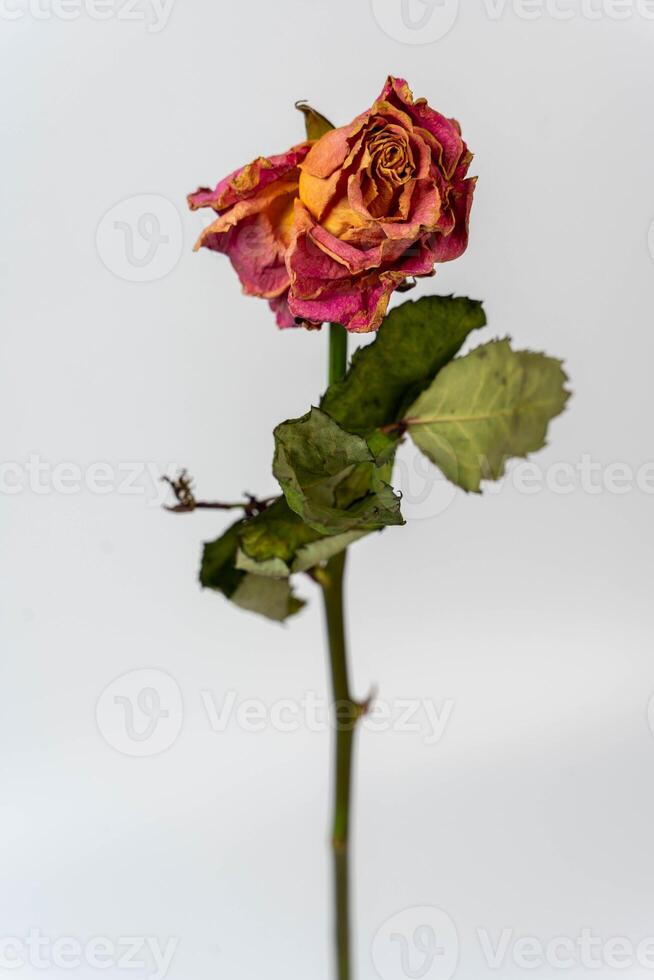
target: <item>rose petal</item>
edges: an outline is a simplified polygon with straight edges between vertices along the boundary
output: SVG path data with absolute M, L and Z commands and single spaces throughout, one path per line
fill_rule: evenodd
M 436 233 L 433 251 L 434 262 L 441 262 L 450 261 L 457 258 L 465 252 L 468 244 L 469 219 L 477 178 L 469 178 L 451 191 L 451 205 L 455 220 L 453 232 L 446 236 Z
M 290 294 L 289 303 L 291 311 L 297 316 L 312 320 L 330 321 L 340 323 L 352 332 L 369 332 L 378 328 L 385 314 L 389 299 L 394 286 L 379 280 L 371 283 L 359 283 L 355 289 L 346 289 L 339 291 L 336 287 L 314 299 L 299 299 Z
M 215 189 L 202 188 L 187 197 L 189 207 L 194 210 L 204 207 L 210 207 L 219 212 L 240 201 L 245 200 L 295 169 L 306 157 L 312 146 L 308 141 L 293 147 L 285 153 L 269 157 L 260 157 L 243 167 L 239 168 L 219 182 Z
M 289 308 L 288 301 L 288 290 L 279 296 L 269 301 L 269 305 L 275 316 L 277 326 L 281 329 L 293 328 L 298 326 L 294 317 Z

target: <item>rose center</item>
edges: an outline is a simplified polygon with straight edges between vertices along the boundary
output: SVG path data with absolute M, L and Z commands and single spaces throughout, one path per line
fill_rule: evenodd
M 378 135 L 373 139 L 369 148 L 371 159 L 371 175 L 377 179 L 396 187 L 407 182 L 411 177 L 414 169 L 412 157 L 406 141 L 394 134 L 383 133 Z

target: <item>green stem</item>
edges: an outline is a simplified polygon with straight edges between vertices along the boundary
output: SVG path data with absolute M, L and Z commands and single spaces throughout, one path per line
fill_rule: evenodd
M 336 726 L 336 733 L 332 840 L 334 875 L 335 929 L 337 980 L 351 980 L 350 945 L 349 870 L 349 831 L 352 761 L 354 732 L 360 710 L 350 694 L 345 633 L 343 588 L 346 551 L 331 558 L 318 575 L 323 591 L 327 630 L 332 692 Z M 339 324 L 331 324 L 329 339 L 329 384 L 341 380 L 345 374 L 347 363 L 347 331 Z
M 346 329 L 338 323 L 331 323 L 329 327 L 329 359 L 328 376 L 329 384 L 339 381 L 345 376 L 347 365 L 347 351 L 348 335 Z
M 329 648 L 332 690 L 336 731 L 333 822 L 332 827 L 332 841 L 334 872 L 335 933 L 338 980 L 351 980 L 350 956 L 349 869 L 349 833 L 353 739 L 359 708 L 351 697 L 349 686 L 344 619 L 343 584 L 346 555 L 344 550 L 328 562 L 320 577 L 323 590 Z

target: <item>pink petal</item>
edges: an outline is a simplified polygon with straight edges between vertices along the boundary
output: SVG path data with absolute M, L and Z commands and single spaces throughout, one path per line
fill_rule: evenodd
M 275 316 L 277 326 L 281 329 L 293 328 L 298 326 L 294 317 L 289 308 L 288 301 L 288 290 L 285 293 L 269 301 L 269 305 Z
M 243 167 L 236 170 L 221 181 L 213 191 L 208 188 L 200 188 L 194 193 L 188 196 L 189 207 L 193 210 L 204 207 L 210 207 L 219 212 L 240 201 L 247 199 L 299 166 L 311 149 L 312 143 L 306 142 L 293 147 L 285 153 L 268 157 L 260 157 Z

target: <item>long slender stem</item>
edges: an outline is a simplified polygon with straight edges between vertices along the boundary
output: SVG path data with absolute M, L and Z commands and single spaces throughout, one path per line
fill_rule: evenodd
M 360 710 L 350 694 L 345 631 L 343 590 L 346 555 L 345 550 L 332 558 L 321 572 L 319 578 L 323 591 L 326 619 L 332 689 L 336 726 L 333 823 L 332 828 L 332 840 L 334 875 L 335 932 L 337 980 L 351 980 L 349 881 L 349 833 L 352 763 L 354 731 Z M 347 360 L 347 331 L 339 324 L 331 324 L 329 342 L 329 384 L 341 380 L 345 375 Z

